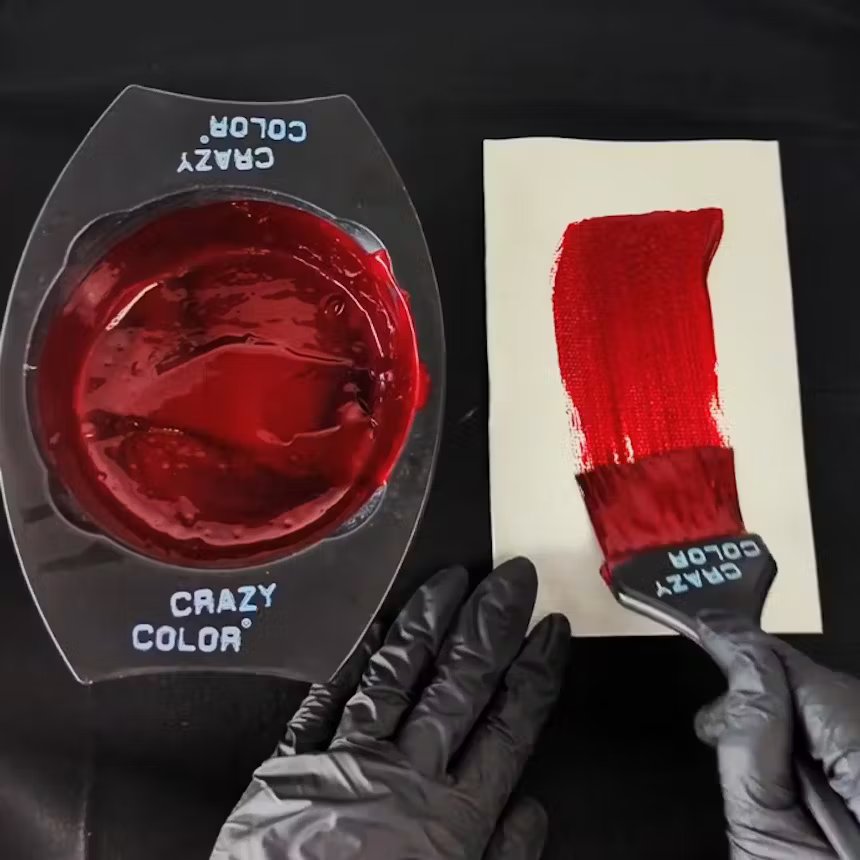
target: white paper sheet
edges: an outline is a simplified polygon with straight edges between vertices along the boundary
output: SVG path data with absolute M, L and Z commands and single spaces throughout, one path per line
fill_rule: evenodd
M 726 426 L 735 452 L 738 488 L 745 524 L 763 537 L 778 562 L 779 572 L 765 609 L 764 626 L 773 632 L 819 632 L 821 624 L 817 577 L 805 471 L 791 293 L 778 147 L 773 141 L 721 141 L 626 143 L 541 138 L 484 142 L 488 353 L 490 384 L 490 449 L 492 528 L 496 561 L 522 554 L 534 559 L 541 579 L 536 615 L 565 611 L 577 635 L 617 635 L 665 632 L 616 604 L 598 572 L 602 559 L 575 480 L 575 462 L 563 386 L 558 369 L 551 301 L 553 261 L 565 227 L 571 222 L 597 216 L 718 207 L 724 211 L 724 234 L 708 276 Z

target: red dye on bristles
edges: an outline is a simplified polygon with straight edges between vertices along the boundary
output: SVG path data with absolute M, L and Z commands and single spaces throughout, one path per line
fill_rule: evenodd
M 559 368 L 572 408 L 572 421 L 581 460 L 578 478 L 596 534 L 609 567 L 643 549 L 743 531 L 735 480 L 733 454 L 718 424 L 720 409 L 712 318 L 706 276 L 722 234 L 722 211 L 715 208 L 688 212 L 664 212 L 596 218 L 568 225 L 558 253 L 554 279 L 553 305 Z
M 678 450 L 645 458 L 639 461 L 601 467 L 577 476 L 595 533 L 608 565 L 603 574 L 610 575 L 612 566 L 643 550 L 745 532 L 736 487 L 733 451 L 729 448 L 701 447 Z

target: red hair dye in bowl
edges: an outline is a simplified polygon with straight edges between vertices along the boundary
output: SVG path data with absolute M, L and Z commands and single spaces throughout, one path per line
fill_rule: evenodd
M 111 248 L 75 287 L 48 327 L 39 353 L 35 395 L 41 446 L 51 467 L 89 521 L 100 530 L 148 556 L 199 567 L 230 566 L 277 557 L 329 535 L 358 511 L 389 477 L 424 395 L 413 324 L 406 299 L 394 281 L 385 252 L 370 253 L 336 224 L 302 209 L 270 201 L 232 200 L 175 210 L 154 219 Z

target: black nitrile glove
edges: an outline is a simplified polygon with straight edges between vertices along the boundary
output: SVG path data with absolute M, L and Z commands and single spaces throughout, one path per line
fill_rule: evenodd
M 534 801 L 507 803 L 559 691 L 568 652 L 570 630 L 566 619 L 557 615 L 543 619 L 523 644 L 535 600 L 537 581 L 532 563 L 520 558 L 505 564 L 484 580 L 467 600 L 468 577 L 464 569 L 445 570 L 420 589 L 403 610 L 369 663 L 353 658 L 332 685 L 314 687 L 292 721 L 275 755 L 261 766 L 221 832 L 211 858 L 217 860 L 537 860 L 542 852 L 546 827 L 545 813 Z
M 747 622 L 714 614 L 703 616 L 698 623 L 702 645 L 728 676 L 729 690 L 725 696 L 699 713 L 696 728 L 701 739 L 716 746 L 732 858 L 736 860 L 819 860 L 836 858 L 800 801 L 792 761 L 795 743 L 805 744 L 816 763 L 822 767 L 832 787 L 845 801 L 855 818 L 860 818 L 860 681 L 823 668 L 779 640 L 768 636 Z

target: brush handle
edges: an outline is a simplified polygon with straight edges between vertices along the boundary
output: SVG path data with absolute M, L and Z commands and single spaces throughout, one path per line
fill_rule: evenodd
M 706 543 L 684 544 L 643 553 L 611 568 L 610 585 L 618 601 L 627 608 L 652 619 L 698 643 L 695 618 L 701 611 L 717 609 L 744 616 L 759 624 L 763 606 L 777 570 L 775 561 L 758 535 L 745 534 L 712 539 Z M 804 804 L 840 860 L 860 860 L 860 827 L 842 798 L 833 790 L 819 764 L 802 750 L 795 754 L 794 761 L 799 790 Z
M 703 610 L 720 610 L 730 614 L 744 616 L 758 623 L 768 593 L 777 571 L 776 563 L 759 534 L 746 533 L 741 535 L 717 537 L 704 542 L 687 543 L 644 552 L 609 568 L 609 585 L 618 601 L 629 608 L 679 632 L 691 639 L 696 639 L 696 618 Z

